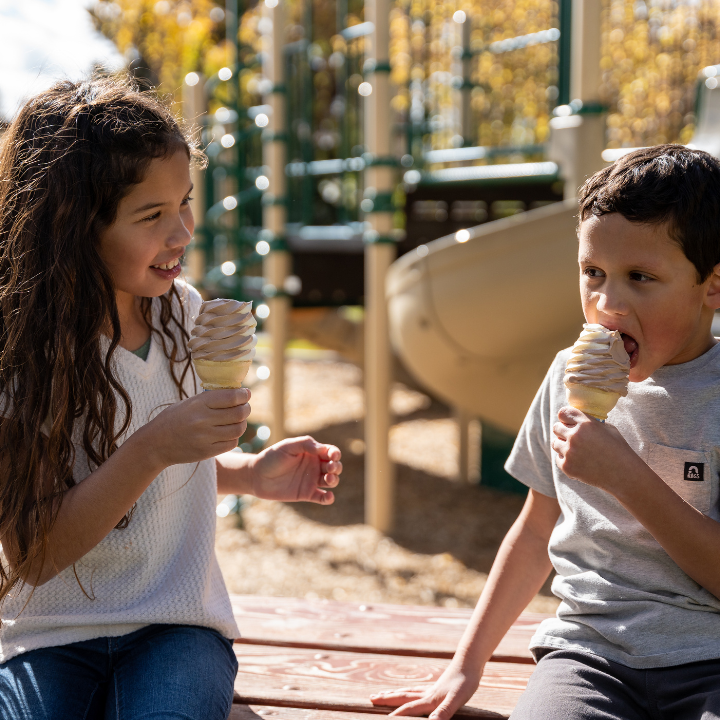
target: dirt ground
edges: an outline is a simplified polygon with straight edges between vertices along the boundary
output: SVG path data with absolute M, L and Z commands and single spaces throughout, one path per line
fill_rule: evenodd
M 461 607 L 474 606 L 500 543 L 522 506 L 523 497 L 457 482 L 457 428 L 448 408 L 398 383 L 394 386 L 391 400 L 396 420 L 391 432 L 391 454 L 397 465 L 397 528 L 387 536 L 363 524 L 363 466 L 364 462 L 362 373 L 356 366 L 333 359 L 310 360 L 290 359 L 287 369 L 288 431 L 293 434 L 312 434 L 320 441 L 337 445 L 343 453 L 344 470 L 333 507 L 288 504 L 245 498 L 242 513 L 218 519 L 217 555 L 230 592 L 235 593 Z M 252 421 L 269 421 L 269 388 L 253 379 Z M 527 608 L 532 611 L 553 613 L 559 601 L 549 592 L 549 581 Z

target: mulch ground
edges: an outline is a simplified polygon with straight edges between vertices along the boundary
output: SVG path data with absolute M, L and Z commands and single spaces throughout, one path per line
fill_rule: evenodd
M 337 445 L 342 450 L 344 470 L 334 505 L 289 504 L 245 498 L 240 514 L 218 519 L 216 550 L 229 591 L 234 593 L 462 607 L 475 605 L 501 541 L 518 514 L 524 501 L 521 496 L 457 482 L 457 427 L 449 409 L 419 392 L 396 383 L 391 400 L 396 419 L 390 438 L 391 453 L 396 465 L 396 523 L 394 531 L 386 536 L 363 523 L 364 502 L 363 481 L 364 464 L 362 372 L 355 366 L 338 360 L 289 360 L 287 370 L 288 432 L 299 435 L 309 433 L 320 441 Z M 269 388 L 251 377 L 253 422 L 269 422 Z M 553 613 L 559 601 L 549 592 L 549 581 L 527 608 L 532 611 Z

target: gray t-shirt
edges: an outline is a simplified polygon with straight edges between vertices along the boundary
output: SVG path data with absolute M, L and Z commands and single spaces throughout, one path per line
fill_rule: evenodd
M 569 349 L 558 354 L 534 400 L 505 467 L 509 474 L 536 491 L 559 500 L 561 514 L 549 540 L 549 556 L 557 573 L 551 591 L 562 600 L 555 618 L 544 621 L 531 641 L 531 648 L 571 649 L 593 653 L 634 668 L 664 667 L 720 657 L 720 601 L 683 572 L 650 534 L 611 494 L 567 477 L 557 467 L 550 444 L 558 410 L 566 404 L 563 377 Z M 607 418 L 617 428 L 632 448 L 672 489 L 706 515 L 720 522 L 718 473 L 720 469 L 720 343 L 701 356 L 685 364 L 663 367 L 642 383 L 630 383 L 629 391 Z

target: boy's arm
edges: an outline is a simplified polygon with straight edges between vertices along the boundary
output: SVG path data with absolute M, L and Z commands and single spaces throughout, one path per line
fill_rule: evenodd
M 594 421 L 575 408 L 563 408 L 559 413 L 560 422 L 555 425 L 552 446 L 557 453 L 557 465 L 567 476 L 600 488 L 614 496 L 650 533 L 679 567 L 696 582 L 720 599 L 720 523 L 704 515 L 674 492 L 630 447 L 616 428 Z
M 548 554 L 548 542 L 560 513 L 558 500 L 531 490 L 520 515 L 503 540 L 475 610 L 449 666 L 435 684 L 429 688 L 409 688 L 385 692 L 370 697 L 374 705 L 399 706 L 392 715 L 430 715 L 431 720 L 449 720 L 458 709 L 467 702 L 477 688 L 486 662 L 510 627 L 541 587 L 550 573 L 551 565 Z

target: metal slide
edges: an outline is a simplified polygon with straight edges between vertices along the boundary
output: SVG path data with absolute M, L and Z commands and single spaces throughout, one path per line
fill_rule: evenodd
M 575 341 L 583 321 L 578 290 L 576 223 L 577 203 L 573 200 L 544 207 L 469 229 L 470 239 L 460 244 L 453 235 L 428 243 L 426 255 L 423 249 L 403 255 L 390 269 L 387 285 L 390 331 L 393 348 L 416 379 L 445 402 L 513 433 L 517 431 L 555 354 Z

